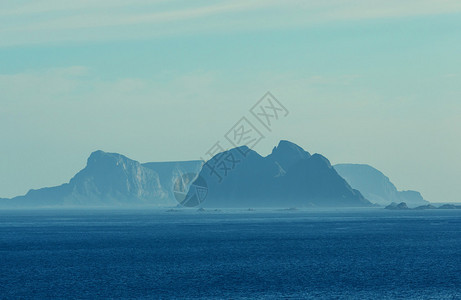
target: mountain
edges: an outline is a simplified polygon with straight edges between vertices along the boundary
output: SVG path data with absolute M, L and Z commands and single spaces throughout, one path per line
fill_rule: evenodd
M 419 192 L 415 191 L 398 191 L 394 184 L 390 181 L 388 177 L 378 170 L 368 165 L 360 164 L 339 164 L 334 166 L 337 172 L 354 188 L 358 190 L 369 200 L 374 203 L 381 205 L 388 205 L 394 202 L 399 203 L 404 202 L 411 207 L 422 205 L 427 205 L 429 202 L 425 200 Z
M 441 209 L 443 210 L 448 209 L 452 210 L 453 209 L 461 209 L 461 206 L 459 206 L 452 204 L 445 204 L 438 207 L 437 207 L 433 205 L 430 204 L 426 205 L 418 206 L 414 208 L 411 209 L 418 210 L 426 210 Z M 405 202 L 401 202 L 400 205 L 394 202 L 389 205 L 385 207 L 385 209 L 396 210 L 406 210 L 410 209 Z
M 195 185 L 206 186 L 208 190 L 203 206 L 208 207 L 307 207 L 313 206 L 322 207 L 362 207 L 372 205 L 356 190 L 352 189 L 348 183 L 339 175 L 326 158 L 319 154 L 312 155 L 298 146 L 288 141 L 281 141 L 268 157 L 263 157 L 254 151 L 245 146 L 232 149 L 216 155 L 204 165 Z M 191 188 L 187 197 L 192 199 L 196 191 Z
M 416 210 L 420 210 L 433 209 L 437 209 L 437 207 L 433 205 L 429 204 L 428 205 L 424 205 L 413 208 Z
M 394 210 L 409 210 L 409 208 L 405 202 L 402 202 L 398 204 L 394 202 L 392 202 L 392 203 L 385 207 L 385 209 Z
M 461 206 L 459 206 L 452 204 L 445 204 L 440 206 L 439 205 L 438 209 L 461 209 Z
M 89 206 L 114 207 L 137 206 L 172 206 L 177 205 L 171 189 L 172 183 L 177 175 L 190 170 L 199 171 L 202 161 L 186 162 L 181 162 L 159 163 L 149 163 L 143 164 L 116 153 L 108 153 L 101 151 L 96 151 L 91 154 L 87 161 L 86 167 L 75 175 L 68 183 L 59 186 L 29 191 L 26 195 L 0 201 L 0 206 L 15 207 L 72 207 Z

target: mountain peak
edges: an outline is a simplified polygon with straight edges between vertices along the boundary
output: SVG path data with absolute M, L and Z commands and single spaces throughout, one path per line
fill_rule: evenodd
M 96 158 L 108 156 L 122 156 L 121 154 L 115 153 L 111 153 L 100 150 L 97 150 L 91 153 L 89 158 Z
M 282 168 L 286 170 L 298 161 L 310 158 L 311 157 L 310 153 L 306 151 L 302 148 L 295 144 L 286 140 L 281 140 L 278 145 L 279 146 L 274 147 L 272 153 L 268 156 L 277 162 Z
M 105 152 L 101 150 L 98 150 L 91 153 L 87 161 L 87 166 L 91 166 L 105 164 L 103 165 L 110 164 L 117 164 L 122 161 L 133 161 L 128 158 L 122 155 L 117 153 L 113 153 Z
M 281 140 L 277 146 L 273 148 L 272 154 L 277 153 L 281 153 L 284 155 L 293 155 L 293 154 L 302 156 L 307 157 L 305 156 L 310 157 L 310 154 L 302 148 L 294 143 L 291 142 L 286 140 Z

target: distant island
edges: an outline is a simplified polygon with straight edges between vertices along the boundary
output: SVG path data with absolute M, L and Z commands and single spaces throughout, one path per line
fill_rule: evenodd
M 438 207 L 431 204 L 424 205 L 413 208 L 409 208 L 405 202 L 397 203 L 394 202 L 385 207 L 385 209 L 392 210 L 411 210 L 409 209 L 418 210 L 441 209 L 443 210 L 450 209 L 461 209 L 461 205 L 447 204 L 443 204 L 439 206 Z
M 394 202 L 405 202 L 411 205 L 429 205 L 417 191 L 399 192 L 386 176 L 371 166 L 343 164 L 332 166 L 327 158 L 319 154 L 311 154 L 292 142 L 282 140 L 272 151 L 270 155 L 264 157 L 245 146 L 234 148 L 216 155 L 207 162 L 201 160 L 141 163 L 118 153 L 110 153 L 98 150 L 89 155 L 86 166 L 67 183 L 58 186 L 29 191 L 26 195 L 7 199 L 0 199 L 0 208 L 56 208 L 105 207 L 109 208 L 140 207 L 177 207 L 179 202 L 175 189 L 177 184 L 186 176 L 195 176 L 191 183 L 203 185 L 205 199 L 199 207 L 212 208 L 242 208 L 257 207 L 278 208 L 335 207 L 371 207 L 378 204 L 384 206 Z M 183 192 L 185 197 L 193 197 L 196 189 Z
M 207 207 L 276 207 L 280 208 L 295 207 L 368 207 L 372 205 L 359 191 L 352 188 L 336 171 L 331 165 L 327 158 L 319 154 L 312 155 L 297 145 L 287 141 L 281 141 L 273 150 L 271 154 L 265 157 L 246 147 L 235 148 L 215 156 L 201 169 L 200 176 L 208 183 L 208 194 L 207 199 L 203 205 Z M 232 167 L 227 174 L 215 173 L 216 169 L 221 169 L 222 161 L 227 162 L 228 167 Z M 238 161 L 234 166 L 233 161 Z
M 411 207 L 430 204 L 425 200 L 419 192 L 415 191 L 398 191 L 394 184 L 390 180 L 390 179 L 381 172 L 371 166 L 362 164 L 337 164 L 334 167 L 338 172 L 352 187 L 361 191 L 365 198 L 366 198 L 372 202 L 383 206 L 387 205 L 391 202 L 404 202 Z

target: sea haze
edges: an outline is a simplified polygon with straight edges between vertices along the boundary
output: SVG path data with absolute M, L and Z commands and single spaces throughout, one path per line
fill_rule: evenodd
M 94 211 L 89 210 L 71 211 L 0 211 L 0 298 L 234 298 L 316 297 L 367 298 L 461 298 L 461 210 L 395 211 L 368 208 L 348 210 L 283 211 L 258 210 L 254 211 L 230 210 L 200 212 L 193 210 Z

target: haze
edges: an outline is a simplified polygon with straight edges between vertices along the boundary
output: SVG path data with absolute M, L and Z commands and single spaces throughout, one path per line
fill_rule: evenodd
M 310 152 L 323 154 L 334 163 L 367 163 L 388 175 L 400 190 L 417 189 L 431 202 L 460 202 L 461 104 L 461 3 L 457 1 L 358 1 L 212 1 L 82 1 L 67 3 L 63 1 L 45 0 L 41 1 L 5 1 L 0 3 L 0 197 L 10 197 L 26 193 L 29 189 L 66 183 L 83 166 L 89 154 L 96 149 L 121 153 L 140 162 L 199 159 L 269 90 L 291 113 L 278 122 L 254 150 L 267 155 L 280 139 L 291 140 Z

